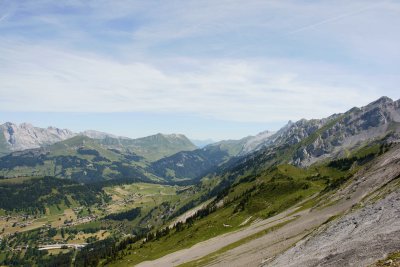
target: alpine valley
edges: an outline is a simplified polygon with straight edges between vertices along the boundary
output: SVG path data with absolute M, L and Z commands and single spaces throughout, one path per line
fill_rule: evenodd
M 387 266 L 400 266 L 400 100 L 395 101 L 387 97 L 382 97 L 372 103 L 321 119 L 290 121 L 277 132 L 266 131 L 237 140 L 226 140 L 205 145 L 211 141 L 196 141 L 200 148 L 182 134 L 160 134 L 134 139 L 91 130 L 78 133 L 66 129 L 33 127 L 30 123 L 17 124 L 6 122 L 0 126 L 0 266 L 256 266 Z

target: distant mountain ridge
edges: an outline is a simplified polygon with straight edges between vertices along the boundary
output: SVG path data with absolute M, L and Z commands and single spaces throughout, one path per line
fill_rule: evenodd
M 127 138 L 123 137 L 112 137 L 108 136 L 103 139 L 98 139 L 101 144 L 111 148 L 116 148 L 122 150 L 127 150 L 135 153 L 146 158 L 151 161 L 155 161 L 182 151 L 191 151 L 197 149 L 197 148 L 185 135 L 181 134 L 164 134 L 158 133 L 150 136 L 134 139 Z
M 392 134 L 397 140 L 400 132 L 400 100 L 394 101 L 387 97 L 382 97 L 377 100 L 361 108 L 353 108 L 346 112 L 341 114 L 335 114 L 325 119 L 309 120 L 301 120 L 288 126 L 287 130 L 276 137 L 273 143 L 276 145 L 289 144 L 296 144 L 294 153 L 290 162 L 299 166 L 308 166 L 319 160 L 329 157 L 340 156 L 344 154 L 346 149 L 351 149 L 355 147 L 360 146 L 366 141 L 370 141 L 384 137 L 385 135 Z
M 277 132 L 263 132 L 255 136 L 246 137 L 239 140 L 227 140 L 208 145 L 201 150 L 182 152 L 160 160 L 155 163 L 157 169 L 163 165 L 162 172 L 168 171 L 177 175 L 190 173 L 200 175 L 205 173 L 207 168 L 211 170 L 219 166 L 225 169 L 224 163 L 230 164 L 229 160 L 235 157 L 234 165 L 248 168 L 254 164 L 267 167 L 280 163 L 287 163 L 302 167 L 308 166 L 318 161 L 328 158 L 334 158 L 344 156 L 347 151 L 362 146 L 366 142 L 371 142 L 376 139 L 380 139 L 387 135 L 392 135 L 392 139 L 400 140 L 400 100 L 394 101 L 386 96 L 381 98 L 361 108 L 353 108 L 344 113 L 332 115 L 326 118 L 309 120 L 303 119 L 296 122 L 290 121 Z
M 24 146 L 45 147 L 52 142 L 63 139 L 61 142 L 68 151 L 59 150 L 50 157 L 55 160 L 61 155 L 69 157 L 72 155 L 86 159 L 85 152 L 95 155 L 93 151 L 80 151 L 80 146 L 69 147 L 70 139 L 82 136 L 86 137 L 91 146 L 87 148 L 83 144 L 83 149 L 95 150 L 104 158 L 116 162 L 110 165 L 116 170 L 125 171 L 124 164 L 130 164 L 132 169 L 143 175 L 147 173 L 169 181 L 195 180 L 200 179 L 217 168 L 228 169 L 233 166 L 238 169 L 248 169 L 254 166 L 267 168 L 276 164 L 288 163 L 296 166 L 305 167 L 324 159 L 343 157 L 348 151 L 362 146 L 367 142 L 371 142 L 388 136 L 395 141 L 400 139 L 400 100 L 394 101 L 387 97 L 383 97 L 361 108 L 353 108 L 344 113 L 334 114 L 326 118 L 306 120 L 302 119 L 296 122 L 289 122 L 277 132 L 266 131 L 254 136 L 250 136 L 237 140 L 226 140 L 211 144 L 199 149 L 184 135 L 176 134 L 167 135 L 161 134 L 135 139 L 126 138 L 95 131 L 87 131 L 80 134 L 75 134 L 70 131 L 50 127 L 46 129 L 36 128 L 27 124 L 18 127 L 9 123 L 2 125 L 4 135 L 0 135 L 0 148 L 3 153 L 11 151 L 10 146 L 14 145 L 15 150 Z M 101 164 L 95 163 L 103 159 L 96 156 L 87 163 L 88 169 L 92 165 L 98 165 L 96 173 L 108 177 L 114 177 L 107 168 L 103 170 Z M 11 168 L 7 167 L 9 163 L 5 163 L 2 173 L 5 177 L 22 166 L 18 164 Z M 10 160 L 21 163 L 18 159 L 20 155 L 14 153 Z M 26 173 L 32 173 L 32 169 L 28 168 Z M 82 171 L 88 173 L 86 166 Z M 51 165 L 47 156 L 46 163 Z
M 263 166 L 267 168 L 273 165 L 287 163 L 297 166 L 306 167 L 324 159 L 341 157 L 345 156 L 348 151 L 385 137 L 392 142 L 399 142 L 400 138 L 400 100 L 394 101 L 387 97 L 382 97 L 377 100 L 361 108 L 353 108 L 344 113 L 334 114 L 326 118 L 309 120 L 303 119 L 296 122 L 289 121 L 289 123 L 267 139 L 262 148 L 243 156 L 236 164 L 244 168 L 253 165 Z
M 28 123 L 16 124 L 9 122 L 0 125 L 0 154 L 4 154 L 9 152 L 28 149 L 42 147 L 40 146 L 48 145 L 71 138 L 77 135 L 71 131 L 67 129 L 61 129 L 53 127 L 43 128 L 35 127 Z
M 187 151 L 196 149 L 196 146 L 185 136 L 181 134 L 159 134 L 135 139 L 117 136 L 112 134 L 91 130 L 84 131 L 80 133 L 75 133 L 70 130 L 53 127 L 44 128 L 36 127 L 28 123 L 17 124 L 9 122 L 0 125 L 0 156 L 11 152 L 37 148 L 54 144 L 58 142 L 66 140 L 76 136 L 85 136 L 94 139 L 100 140 L 101 144 L 120 149 L 128 149 L 142 156 L 147 157 L 151 160 L 157 160 L 163 157 L 171 155 L 181 151 Z

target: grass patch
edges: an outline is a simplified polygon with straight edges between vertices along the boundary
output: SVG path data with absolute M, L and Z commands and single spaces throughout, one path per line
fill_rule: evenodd
M 157 240 L 147 243 L 143 245 L 139 244 L 134 244 L 128 252 L 133 251 L 132 255 L 127 255 L 124 259 L 114 262 L 109 266 L 131 266 L 147 260 L 153 260 L 182 249 L 190 247 L 202 241 L 207 240 L 216 236 L 236 230 L 240 228 L 240 224 L 247 218 L 243 213 L 233 214 L 233 207 L 219 210 L 200 220 L 195 222 L 193 226 L 186 228 L 179 232 L 174 232 Z M 231 226 L 226 228 L 224 224 Z
M 374 264 L 370 265 L 370 267 L 376 267 L 393 266 L 400 266 L 400 251 L 399 251 L 389 254 L 385 259 L 381 260 L 380 260 Z

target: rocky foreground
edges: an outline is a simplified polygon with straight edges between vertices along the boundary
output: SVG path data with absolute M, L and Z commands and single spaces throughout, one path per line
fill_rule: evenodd
M 299 242 L 292 248 L 287 251 L 268 264 L 268 266 L 367 266 L 373 263 L 378 259 L 384 258 L 390 253 L 395 252 L 400 250 L 400 191 L 398 190 L 389 194 L 385 198 L 349 213 L 337 221 L 333 221 L 322 227 L 309 237 Z

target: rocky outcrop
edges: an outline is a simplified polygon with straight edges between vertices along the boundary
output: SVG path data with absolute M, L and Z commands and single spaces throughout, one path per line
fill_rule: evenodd
M 400 100 L 394 101 L 387 97 L 383 97 L 366 106 L 359 108 L 354 108 L 342 114 L 335 114 L 327 118 L 319 120 L 301 120 L 295 123 L 290 122 L 273 136 L 271 136 L 269 146 L 276 147 L 286 145 L 296 145 L 293 157 L 290 163 L 300 166 L 307 166 L 323 158 L 341 155 L 346 149 L 350 149 L 363 144 L 363 142 L 381 138 L 391 133 L 392 142 L 399 139 L 400 127 Z
M 4 145 L 3 150 L 7 150 L 4 152 L 18 151 L 27 149 L 38 148 L 45 145 L 48 145 L 74 137 L 76 134 L 69 130 L 56 128 L 55 127 L 41 128 L 35 127 L 30 124 L 26 123 L 18 124 L 8 122 L 0 126 L 0 134 L 4 137 L 3 141 Z
M 390 253 L 395 252 L 400 250 L 400 190 L 397 190 L 379 201 L 368 205 L 360 209 L 351 212 L 339 219 L 333 221 L 322 227 L 315 233 L 306 239 L 299 242 L 293 247 L 268 264 L 268 266 L 305 266 L 367 266 L 379 259 L 385 258 Z

